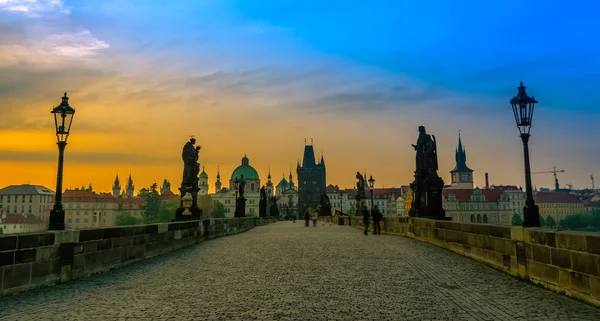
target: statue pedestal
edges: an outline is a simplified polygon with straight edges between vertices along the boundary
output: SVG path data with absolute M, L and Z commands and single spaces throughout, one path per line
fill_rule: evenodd
M 359 192 L 355 198 L 356 202 L 356 211 L 355 215 L 358 216 L 363 216 L 362 212 L 364 207 L 366 206 L 366 195 L 360 193 Z
M 428 173 L 428 177 L 422 174 L 415 174 L 415 180 L 409 185 L 414 194 L 409 216 L 440 220 L 451 220 L 451 218 L 445 218 L 445 211 L 442 206 L 442 191 L 444 184 L 443 180 L 436 174 Z
M 197 195 L 199 191 L 199 186 L 193 186 L 191 187 L 183 187 L 179 188 L 181 195 L 180 207 L 176 210 L 176 214 L 175 221 L 181 221 L 200 220 L 203 212 L 198 206 L 197 200 Z M 192 197 L 192 203 L 189 209 L 192 215 L 183 215 L 186 210 L 183 204 L 183 198 L 189 193 Z
M 236 208 L 235 212 L 234 217 L 246 217 L 245 212 L 245 207 L 246 199 L 244 198 L 238 198 L 236 201 Z

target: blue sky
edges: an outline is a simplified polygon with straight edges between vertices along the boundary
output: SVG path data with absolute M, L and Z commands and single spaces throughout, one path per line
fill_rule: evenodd
M 507 180 L 496 183 L 519 185 L 522 179 L 521 147 L 508 103 L 521 80 L 540 103 L 535 115 L 532 143 L 533 170 L 565 166 L 564 180 L 586 188 L 590 171 L 600 177 L 600 150 L 594 144 L 600 135 L 597 124 L 600 120 L 600 78 L 599 5 L 592 1 L 553 2 L 543 1 L 341 1 L 129 0 L 0 0 L 0 71 L 12 76 L 0 82 L 1 130 L 19 130 L 37 125 L 37 108 L 53 104 L 57 93 L 68 89 L 91 113 L 78 119 L 79 130 L 94 137 L 109 129 L 112 139 L 138 133 L 147 123 L 160 122 L 171 134 L 147 133 L 158 149 L 177 150 L 181 140 L 191 132 L 207 137 L 207 144 L 230 146 L 205 156 L 207 166 L 236 167 L 240 153 L 254 153 L 258 172 L 264 172 L 270 163 L 295 164 L 304 138 L 313 136 L 333 161 L 347 164 L 330 173 L 342 185 L 352 185 L 354 167 L 381 168 L 379 175 L 389 177 L 388 186 L 409 183 L 413 158 L 409 148 L 421 123 L 441 138 L 440 172 L 451 170 L 458 129 L 463 131 L 463 140 L 469 152 L 469 167 L 476 169 L 476 182 L 482 183 L 484 171 Z M 110 171 L 119 166 L 131 168 L 146 150 L 110 147 L 108 142 L 102 159 L 114 159 L 115 163 L 101 170 Z M 176 162 L 161 175 L 178 176 L 178 159 L 143 157 L 148 166 L 160 162 Z M 268 139 L 283 147 L 275 155 L 256 143 Z M 356 143 L 365 151 L 358 157 L 352 156 Z M 552 177 L 543 177 L 539 185 L 552 185 Z M 399 167 L 404 169 L 390 175 L 384 172 Z M 3 161 L 28 158 L 23 154 Z M 81 145 L 83 155 L 93 151 Z M 98 156 L 80 156 L 81 162 Z M 379 141 L 373 147 L 369 136 Z M 110 117 L 117 111 L 124 117 Z M 0 146 L 0 150 L 9 151 L 9 146 Z M 159 115 L 168 109 L 170 116 Z

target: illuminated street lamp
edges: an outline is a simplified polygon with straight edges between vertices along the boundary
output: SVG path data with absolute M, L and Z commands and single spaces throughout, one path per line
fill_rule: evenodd
M 533 96 L 531 97 L 527 96 L 525 88 L 522 81 L 519 86 L 517 96 L 513 97 L 510 102 L 511 103 L 515 119 L 524 147 L 525 176 L 526 182 L 526 203 L 524 209 L 524 216 L 523 227 L 540 227 L 539 207 L 535 205 L 533 196 L 531 178 L 530 163 L 528 143 L 530 136 L 534 107 L 537 102 Z
M 65 230 L 65 222 L 64 218 L 65 214 L 62 203 L 62 185 L 63 173 L 64 151 L 67 144 L 67 139 L 69 135 L 72 122 L 75 111 L 68 103 L 67 93 L 65 91 L 61 104 L 53 109 L 51 113 L 54 114 L 57 140 L 57 144 L 59 148 L 58 173 L 57 178 L 57 183 L 54 206 L 50 213 L 49 224 L 48 230 Z
M 368 181 L 370 187 L 371 199 L 371 215 L 373 212 L 373 192 L 375 180 L 373 179 L 372 175 L 371 175 Z

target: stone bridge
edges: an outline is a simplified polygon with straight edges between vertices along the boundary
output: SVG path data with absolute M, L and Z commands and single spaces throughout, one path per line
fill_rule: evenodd
M 189 224 L 160 227 L 150 235 L 164 235 L 160 237 L 138 237 L 138 242 L 163 243 L 163 247 L 145 245 L 146 257 L 154 248 L 163 248 L 164 254 L 94 275 L 94 267 L 101 265 L 99 252 L 116 253 L 117 240 L 132 239 L 148 231 L 148 227 L 136 227 L 130 232 L 125 228 L 94 236 L 80 231 L 71 254 L 75 261 L 80 256 L 85 257 L 83 263 L 72 262 L 72 275 L 80 267 L 85 273 L 78 279 L 57 285 L 4 296 L 0 300 L 0 320 L 163 320 L 167 319 L 230 320 L 600 320 L 600 309 L 593 306 L 520 280 L 489 266 L 420 240 L 390 235 L 363 235 L 359 229 L 322 221 L 315 227 L 305 227 L 303 222 L 278 222 L 262 226 L 252 219 L 238 219 L 237 224 L 230 221 L 205 223 L 204 228 L 192 233 Z M 175 239 L 190 243 L 201 234 L 232 234 L 247 230 L 243 233 L 215 239 L 172 252 Z M 8 265 L 3 268 L 3 287 L 13 272 Z M 35 274 L 35 260 L 31 263 L 28 288 L 32 287 Z M 17 247 L 26 247 L 26 241 L 17 239 Z M 131 255 L 141 250 L 129 245 Z M 131 258 L 127 253 L 121 260 Z M 81 242 L 83 238 L 96 238 Z

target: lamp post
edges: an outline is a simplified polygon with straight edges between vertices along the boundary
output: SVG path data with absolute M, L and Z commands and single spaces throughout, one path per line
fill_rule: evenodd
M 540 227 L 539 207 L 534 202 L 532 189 L 530 165 L 528 142 L 530 137 L 530 129 L 531 129 L 534 107 L 537 102 L 533 96 L 531 97 L 527 96 L 525 88 L 522 81 L 519 86 L 517 96 L 513 97 L 510 102 L 511 103 L 515 119 L 523 143 L 524 151 L 525 172 L 526 188 L 526 201 L 524 209 L 524 218 L 522 226 L 525 227 Z
M 371 199 L 371 216 L 373 212 L 373 190 L 375 181 L 371 175 L 368 181 L 370 187 Z
M 54 206 L 50 213 L 49 224 L 48 230 L 65 230 L 65 223 L 64 218 L 65 214 L 62 203 L 62 185 L 63 173 L 64 151 L 67 144 L 67 139 L 69 135 L 72 121 L 75 111 L 68 103 L 67 93 L 65 92 L 60 105 L 54 108 L 51 113 L 54 114 L 57 140 L 57 144 L 59 148 L 57 183 Z
M 343 215 L 343 199 L 341 191 L 340 192 L 340 197 L 339 195 L 340 201 L 340 211 Z

